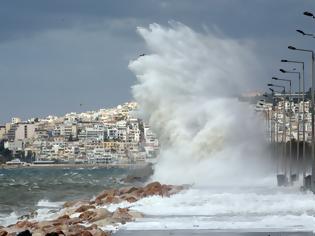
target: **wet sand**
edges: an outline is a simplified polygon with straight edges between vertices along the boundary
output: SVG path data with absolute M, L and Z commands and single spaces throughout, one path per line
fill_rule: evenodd
M 114 234 L 116 236 L 171 236 L 169 235 L 176 236 L 206 235 L 213 236 L 314 236 L 313 232 L 227 232 L 229 231 L 221 232 L 209 230 L 121 230 Z

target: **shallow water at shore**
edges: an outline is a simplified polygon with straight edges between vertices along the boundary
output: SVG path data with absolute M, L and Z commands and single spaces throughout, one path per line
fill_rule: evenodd
M 0 169 L 0 225 L 12 222 L 19 216 L 27 214 L 36 210 L 47 211 L 53 211 L 58 209 L 64 201 L 83 199 L 89 199 L 106 188 L 119 187 L 123 184 L 119 180 L 127 174 L 129 170 L 125 168 L 107 168 L 103 167 L 97 168 L 82 168 L 70 167 L 66 168 L 54 167 L 46 168 L 37 167 L 35 168 L 22 168 Z

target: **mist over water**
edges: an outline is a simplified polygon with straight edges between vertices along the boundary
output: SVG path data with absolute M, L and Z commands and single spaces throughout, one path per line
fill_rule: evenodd
M 161 150 L 158 162 L 155 167 L 153 179 L 167 183 L 180 184 L 211 185 L 241 185 L 265 183 L 266 170 L 271 168 L 266 164 L 269 156 L 266 150 L 263 129 L 252 108 L 246 103 L 240 102 L 236 96 L 251 88 L 253 75 L 258 73 L 260 68 L 253 52 L 253 45 L 248 42 L 239 42 L 214 33 L 198 33 L 181 23 L 171 22 L 166 28 L 157 24 L 152 24 L 147 28 L 138 28 L 138 32 L 145 40 L 149 53 L 130 63 L 129 67 L 137 77 L 138 82 L 132 89 L 134 97 L 142 109 L 142 114 L 149 122 L 158 136 L 161 143 Z

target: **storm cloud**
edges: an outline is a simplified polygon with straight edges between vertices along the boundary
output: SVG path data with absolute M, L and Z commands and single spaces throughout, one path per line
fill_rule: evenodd
M 0 16 L 0 123 L 6 122 L 13 116 L 27 118 L 54 114 L 59 115 L 72 111 L 86 111 L 119 104 L 132 99 L 130 88 L 135 82 L 135 77 L 128 69 L 128 63 L 147 51 L 146 47 L 135 31 L 138 26 L 147 27 L 151 22 L 165 25 L 171 20 L 179 21 L 198 32 L 216 31 L 229 38 L 254 44 L 258 61 L 262 64 L 263 71 L 252 77 L 257 77 L 254 87 L 258 90 L 263 90 L 270 77 L 278 74 L 278 68 L 286 66 L 279 63 L 281 58 L 308 60 L 307 56 L 287 51 L 287 45 L 292 44 L 300 47 L 311 48 L 314 44 L 314 40 L 302 37 L 294 31 L 299 28 L 311 33 L 314 28 L 315 21 L 302 15 L 304 10 L 315 11 L 315 5 L 306 0 L 203 0 L 197 1 L 191 0 L 175 1 L 139 0 L 132 1 L 122 0 L 93 1 L 75 0 L 31 0 L 25 1 L 5 0 L 1 1 Z

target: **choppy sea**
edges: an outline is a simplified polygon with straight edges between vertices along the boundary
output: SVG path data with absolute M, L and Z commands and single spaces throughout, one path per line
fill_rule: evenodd
M 48 215 L 55 210 L 59 209 L 65 201 L 84 199 L 90 199 L 106 188 L 119 187 L 123 184 L 119 180 L 127 175 L 128 169 L 116 168 L 106 168 L 102 167 L 96 168 L 81 168 L 39 167 L 33 168 L 24 168 L 0 169 L 0 225 L 7 225 L 16 222 L 19 217 L 31 214 L 35 211 L 43 215 Z
M 241 186 L 227 187 L 209 186 L 205 187 L 194 186 L 168 198 L 157 196 L 148 197 L 133 203 L 125 202 L 108 206 L 109 210 L 113 211 L 118 207 L 127 207 L 144 213 L 145 217 L 121 226 L 121 230 L 133 231 L 146 230 L 207 230 L 239 232 L 315 232 L 315 194 L 308 192 L 301 192 L 298 185 L 281 189 L 273 184 L 257 186 Z M 65 201 L 81 199 L 90 199 L 104 189 L 111 187 L 119 187 L 123 184 L 119 180 L 130 172 L 126 169 L 112 168 L 23 168 L 19 169 L 0 169 L 0 225 L 6 225 L 16 222 L 19 217 L 37 211 L 38 215 L 35 219 L 49 218 L 59 209 Z

